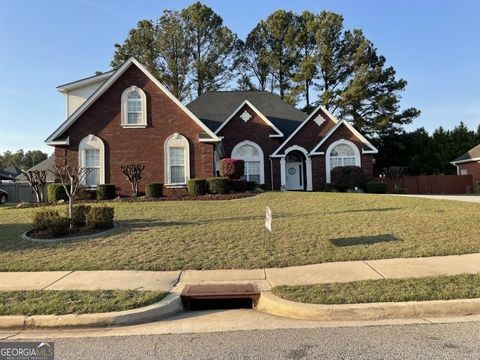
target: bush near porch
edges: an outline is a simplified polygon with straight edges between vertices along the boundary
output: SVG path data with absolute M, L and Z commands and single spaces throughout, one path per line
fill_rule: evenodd
M 0 271 L 83 270 L 131 269 L 144 270 L 205 269 L 280 267 L 336 261 L 447 255 L 480 252 L 480 210 L 479 204 L 370 194 L 342 193 L 327 193 L 269 192 L 258 196 L 226 201 L 109 202 L 115 209 L 116 227 L 107 235 L 91 239 L 84 239 L 54 244 L 34 243 L 22 240 L 19 234 L 31 228 L 32 208 L 18 209 L 8 206 L 0 208 Z M 271 207 L 273 214 L 272 234 L 265 232 L 264 223 L 266 206 Z M 64 211 L 65 204 L 48 207 Z

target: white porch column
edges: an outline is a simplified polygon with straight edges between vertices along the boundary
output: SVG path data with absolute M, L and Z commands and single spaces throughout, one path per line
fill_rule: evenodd
M 313 190 L 312 181 L 312 164 L 311 159 L 308 155 L 306 158 L 306 178 L 307 176 L 306 183 L 306 189 L 307 191 L 311 191 Z
M 286 190 L 286 171 L 285 173 L 286 168 L 286 164 L 285 157 L 283 157 L 280 159 L 280 163 L 281 181 L 281 188 L 285 188 Z

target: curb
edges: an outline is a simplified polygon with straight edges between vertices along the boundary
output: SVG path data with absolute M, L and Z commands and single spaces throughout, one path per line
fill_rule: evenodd
M 21 316 L 0 316 L 0 329 L 12 329 L 21 330 L 45 328 L 75 328 L 96 327 L 119 326 L 131 325 L 150 322 L 169 316 L 173 315 L 183 310 L 183 306 L 179 295 L 175 294 L 170 294 L 157 303 L 141 308 L 116 312 L 85 314 L 45 315 Z
M 400 302 L 387 303 L 349 304 L 327 305 L 301 303 L 285 300 L 277 296 L 270 292 L 262 292 L 256 308 L 259 311 L 279 316 L 305 320 L 319 320 L 324 321 L 328 320 L 341 321 L 370 320 L 395 319 L 402 318 L 413 318 L 449 316 L 457 316 L 480 315 L 480 298 L 472 299 Z

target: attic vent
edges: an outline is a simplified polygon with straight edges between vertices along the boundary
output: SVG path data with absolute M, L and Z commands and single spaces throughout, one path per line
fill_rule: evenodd
M 320 127 L 325 121 L 325 119 L 319 114 L 314 120 L 315 123 Z
M 245 110 L 240 117 L 244 122 L 248 122 L 252 116 Z

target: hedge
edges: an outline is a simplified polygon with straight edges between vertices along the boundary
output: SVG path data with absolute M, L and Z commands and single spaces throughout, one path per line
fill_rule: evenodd
M 100 206 L 91 207 L 86 214 L 86 224 L 87 228 L 107 229 L 113 227 L 114 211 L 114 207 Z
M 224 158 L 219 161 L 219 172 L 221 177 L 225 177 L 231 179 L 240 179 L 244 175 L 244 171 L 245 165 L 244 160 L 228 158 Z
M 377 181 L 370 181 L 365 184 L 365 190 L 367 193 L 384 194 L 387 192 L 387 184 L 383 182 Z
M 242 179 L 230 179 L 229 182 L 230 189 L 234 192 L 245 192 L 247 189 L 247 181 L 246 181 Z
M 48 197 L 48 201 L 50 202 L 54 202 L 55 203 L 61 200 L 68 201 L 68 197 L 66 192 L 65 189 L 62 184 L 56 183 L 52 183 L 47 186 Z
M 162 197 L 163 193 L 163 184 L 161 183 L 149 183 L 151 184 L 147 184 L 145 188 L 145 195 L 148 197 L 152 197 L 156 198 L 158 197 Z
M 97 200 L 105 200 L 117 198 L 116 197 L 115 185 L 111 184 L 100 184 L 102 185 L 97 185 L 97 187 L 96 196 Z
M 353 189 L 358 186 L 359 188 L 364 186 L 364 176 L 363 172 L 361 168 L 357 166 L 342 166 L 333 168 L 331 172 L 331 183 L 334 187 L 340 191 L 344 191 L 348 189 Z
M 208 188 L 208 184 L 206 179 L 196 178 L 192 178 L 194 179 L 189 179 L 187 183 L 188 193 L 190 195 L 196 196 L 199 195 L 205 195 L 207 192 Z
M 229 179 L 224 177 L 213 177 L 207 179 L 209 192 L 213 194 L 226 194 L 229 192 L 230 188 L 229 183 Z
M 54 210 L 39 210 L 34 213 L 33 218 L 33 225 L 35 229 L 40 230 L 46 230 L 49 236 L 56 237 L 67 234 L 69 231 L 70 221 L 68 217 L 60 215 L 58 211 Z
M 72 210 L 72 218 L 74 223 L 76 227 L 84 227 L 86 224 L 86 215 L 91 208 L 91 206 L 87 205 L 75 205 Z

